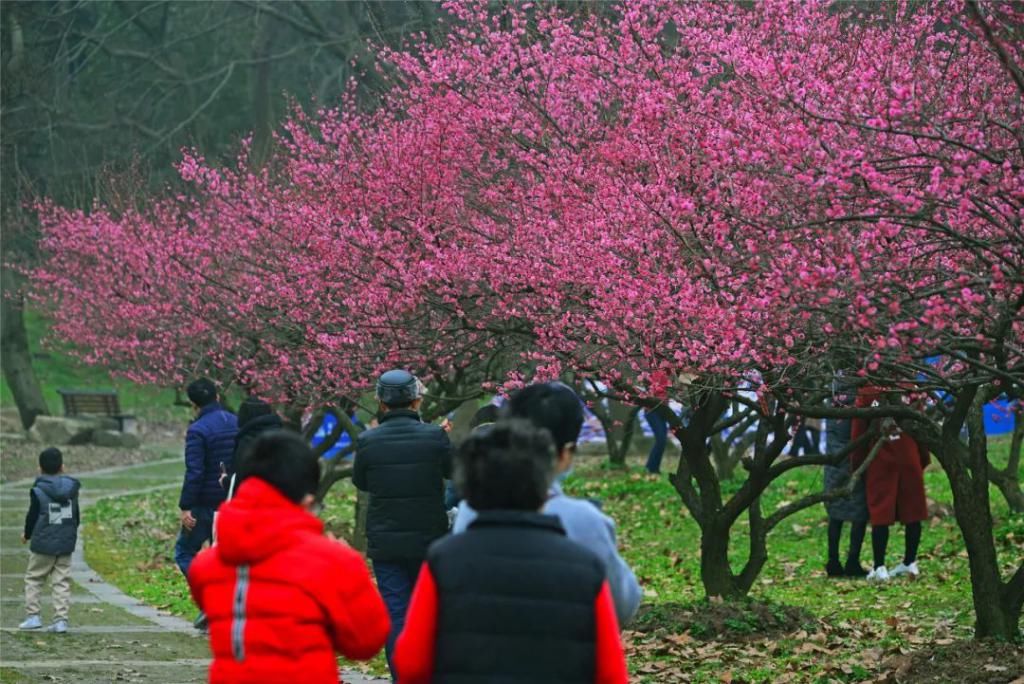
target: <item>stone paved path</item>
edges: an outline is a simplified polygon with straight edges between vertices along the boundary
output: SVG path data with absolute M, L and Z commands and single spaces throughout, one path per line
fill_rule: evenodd
M 20 542 L 30 480 L 0 485 L 0 684 L 17 684 L 40 681 L 69 683 L 143 682 L 149 684 L 187 684 L 205 682 L 208 663 L 208 650 L 205 638 L 197 634 L 189 622 L 137 602 L 102 580 L 85 562 L 82 546 L 90 541 L 81 537 L 73 559 L 73 583 L 70 619 L 72 631 L 65 635 L 18 631 L 16 626 L 23 618 L 23 574 L 27 560 L 27 550 Z M 101 498 L 159 491 L 180 486 L 181 459 L 171 459 L 77 474 L 83 484 L 81 503 L 84 508 Z M 346 684 L 374 684 L 385 681 L 351 673 L 342 673 Z M 44 623 L 52 618 L 49 586 L 44 593 L 43 612 Z

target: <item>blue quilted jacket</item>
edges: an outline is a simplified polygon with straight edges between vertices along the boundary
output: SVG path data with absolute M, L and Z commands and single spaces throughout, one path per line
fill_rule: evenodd
M 216 508 L 224 501 L 226 493 L 218 482 L 222 471 L 221 463 L 226 471 L 231 471 L 237 431 L 237 417 L 225 409 L 218 403 L 214 402 L 202 408 L 198 416 L 189 426 L 186 437 L 185 456 L 185 475 L 178 506 L 182 510 L 191 510 L 194 506 Z

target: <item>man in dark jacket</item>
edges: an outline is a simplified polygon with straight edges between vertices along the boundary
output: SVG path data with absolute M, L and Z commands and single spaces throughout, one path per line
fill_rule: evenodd
M 225 498 L 226 491 L 220 485 L 220 474 L 231 468 L 238 429 L 236 416 L 223 408 L 219 402 L 216 388 L 212 381 L 202 378 L 191 383 L 186 390 L 196 416 L 187 431 L 185 449 L 185 474 L 179 502 L 181 527 L 175 548 L 175 562 L 186 577 L 192 560 L 206 542 L 212 539 L 213 514 Z
M 593 552 L 567 539 L 557 517 L 541 514 L 555 469 L 555 446 L 550 436 L 524 420 L 505 420 L 470 436 L 459 449 L 455 480 L 478 515 L 465 533 L 451 536 L 431 546 L 409 607 L 407 623 L 396 648 L 395 663 L 401 684 L 427 684 L 431 682 L 540 682 L 619 684 L 628 679 L 613 599 L 602 560 Z
M 451 476 L 452 450 L 447 434 L 441 427 L 423 423 L 418 412 L 421 401 L 420 382 L 410 373 L 403 370 L 393 370 L 383 374 L 377 382 L 377 396 L 382 414 L 379 426 L 364 432 L 357 439 L 353 478 L 356 487 L 369 493 L 366 529 L 368 550 L 378 586 L 391 618 L 391 631 L 385 648 L 390 668 L 394 642 L 401 630 L 413 586 L 429 545 L 447 532 L 448 520 L 444 504 L 444 479 Z
M 30 506 L 26 517 L 22 539 L 23 543 L 30 542 L 30 552 L 25 577 L 26 619 L 19 625 L 20 629 L 38 629 L 42 627 L 39 596 L 46 579 L 50 578 L 53 595 L 54 621 L 47 631 L 59 633 L 67 632 L 71 585 L 70 577 L 71 555 L 76 545 L 79 520 L 78 497 L 80 482 L 63 474 L 63 462 L 61 450 L 50 447 L 41 452 L 39 459 L 41 475 L 36 479 L 30 492 Z

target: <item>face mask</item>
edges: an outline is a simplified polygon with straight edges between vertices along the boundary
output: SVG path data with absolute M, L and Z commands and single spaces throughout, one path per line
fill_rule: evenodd
M 565 471 L 556 475 L 555 479 L 555 483 L 562 487 L 564 483 L 573 472 L 574 466 L 570 465 L 570 467 Z

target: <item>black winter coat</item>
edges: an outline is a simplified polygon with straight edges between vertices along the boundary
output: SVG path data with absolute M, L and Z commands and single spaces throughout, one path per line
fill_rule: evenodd
M 248 447 L 259 437 L 264 433 L 283 428 L 283 422 L 277 414 L 267 414 L 252 419 L 240 426 L 236 437 L 234 453 L 234 464 L 237 469 L 239 458 Z
M 448 522 L 444 504 L 444 479 L 452 475 L 452 446 L 446 433 L 440 427 L 422 422 L 417 412 L 406 409 L 393 409 L 384 415 L 379 426 L 364 432 L 357 438 L 353 478 L 356 487 L 370 494 L 366 528 L 369 559 L 380 561 L 418 561 L 424 558 L 429 545 L 447 532 Z

